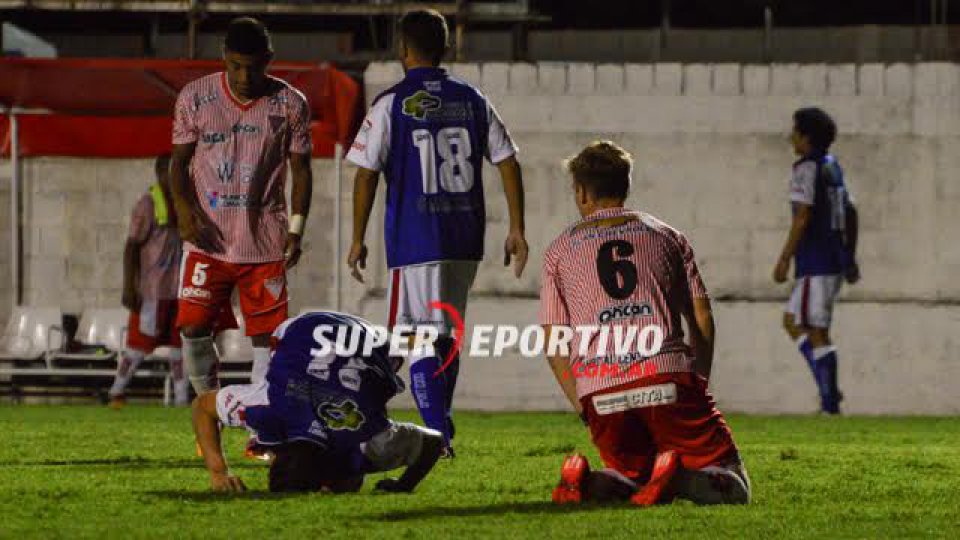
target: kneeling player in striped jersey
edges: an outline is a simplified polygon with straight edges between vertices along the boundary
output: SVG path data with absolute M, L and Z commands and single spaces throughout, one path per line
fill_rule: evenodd
M 749 502 L 750 483 L 727 424 L 706 389 L 712 365 L 714 329 L 710 303 L 688 240 L 679 232 L 651 215 L 623 208 L 629 191 L 632 160 L 628 153 L 610 141 L 595 142 L 566 163 L 571 174 L 577 207 L 583 219 L 569 227 L 553 242 L 544 255 L 540 318 L 550 342 L 566 333 L 567 352 L 548 347 L 549 362 L 567 398 L 586 424 L 608 470 L 592 473 L 584 456 L 574 454 L 564 462 L 560 484 L 552 494 L 557 503 L 627 499 L 644 506 L 683 497 L 704 504 Z M 624 340 L 599 338 L 602 332 L 627 335 L 643 327 L 632 347 L 624 347 Z M 686 319 L 691 334 L 690 345 L 684 341 L 681 318 Z M 601 332 L 581 332 L 590 326 Z
M 244 482 L 229 472 L 222 450 L 218 423 L 231 427 L 245 427 L 260 445 L 269 448 L 274 457 L 270 466 L 269 489 L 276 492 L 330 491 L 334 492 L 359 491 L 366 473 L 407 467 L 399 479 L 384 479 L 377 483 L 376 489 L 393 492 L 410 492 L 430 472 L 440 455 L 443 441 L 441 433 L 409 423 L 394 422 L 388 418 L 385 406 L 388 400 L 403 390 L 403 382 L 395 375 L 403 360 L 388 355 L 386 347 L 373 348 L 370 354 L 338 355 L 330 345 L 338 331 L 358 333 L 354 338 L 363 344 L 372 330 L 368 322 L 346 314 L 330 312 L 310 312 L 288 320 L 273 333 L 274 347 L 265 380 L 255 384 L 230 386 L 198 396 L 193 405 L 193 425 L 215 491 L 244 491 Z

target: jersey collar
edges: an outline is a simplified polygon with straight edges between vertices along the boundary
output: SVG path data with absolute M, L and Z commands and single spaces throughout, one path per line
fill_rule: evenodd
M 594 212 L 583 218 L 582 221 L 589 221 L 602 218 L 616 216 L 630 211 L 622 206 L 619 207 L 615 207 L 602 209 Z
M 263 96 L 256 98 L 245 103 L 240 101 L 233 93 L 228 84 L 226 72 L 221 72 L 221 82 L 222 90 L 228 100 L 241 110 L 246 111 L 253 107 Z

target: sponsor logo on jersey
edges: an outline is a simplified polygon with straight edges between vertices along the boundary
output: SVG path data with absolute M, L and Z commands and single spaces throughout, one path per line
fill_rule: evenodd
M 435 96 L 424 90 L 418 90 L 417 92 L 403 100 L 403 106 L 402 111 L 404 115 L 410 116 L 419 120 L 424 120 L 428 112 L 436 110 L 441 107 L 442 101 L 440 97 Z
M 217 165 L 217 173 L 219 180 L 223 183 L 228 183 L 232 179 L 235 169 L 235 165 L 231 162 L 222 162 Z
M 210 299 L 212 296 L 211 292 L 204 289 L 193 287 L 185 287 L 181 289 L 181 298 L 191 298 Z
M 208 144 L 214 144 L 226 142 L 227 136 L 225 133 L 217 132 L 211 132 L 209 133 L 204 133 L 201 137 L 201 142 Z
M 328 437 L 327 431 L 322 423 L 316 420 L 313 420 L 308 430 L 309 433 L 314 436 L 323 439 L 327 439 Z
M 339 403 L 334 404 L 329 402 L 320 404 L 316 410 L 317 416 L 328 428 L 339 431 L 341 430 L 356 431 L 360 429 L 365 422 L 365 418 L 354 401 L 349 399 Z
M 211 94 L 202 96 L 194 93 L 193 100 L 193 110 L 195 111 L 199 110 L 202 106 L 206 104 L 211 103 L 217 100 L 217 96 L 215 94 Z
M 598 319 L 600 323 L 605 323 L 621 319 L 633 317 L 649 316 L 653 316 L 652 307 L 647 303 L 638 304 L 636 303 L 622 305 L 609 307 L 600 312 Z
M 249 206 L 248 195 L 243 193 L 239 194 L 222 194 L 216 191 L 206 191 L 206 195 L 209 205 L 212 209 L 231 208 L 245 208 Z
M 440 92 L 442 87 L 441 81 L 435 80 L 428 80 L 424 82 L 424 88 L 429 92 Z
M 275 94 L 269 98 L 269 104 L 272 106 L 278 106 L 282 104 L 287 104 L 289 101 L 287 96 L 283 94 Z
M 231 129 L 233 133 L 249 133 L 247 134 L 257 133 L 260 131 L 260 127 L 249 124 L 237 123 Z

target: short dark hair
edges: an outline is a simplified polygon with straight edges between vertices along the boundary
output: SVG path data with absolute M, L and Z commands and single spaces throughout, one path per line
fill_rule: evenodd
M 630 154 L 620 146 L 608 140 L 602 140 L 591 143 L 578 154 L 565 160 L 564 165 L 567 171 L 572 175 L 575 182 L 583 187 L 597 199 L 611 198 L 618 199 L 626 199 L 630 189 L 633 160 Z
M 258 55 L 272 52 L 271 38 L 267 29 L 261 21 L 251 17 L 240 17 L 232 20 L 229 24 L 225 39 L 225 48 L 232 52 L 245 55 Z
M 819 108 L 815 107 L 808 107 L 796 110 L 793 115 L 794 127 L 799 134 L 807 137 L 814 149 L 822 151 L 828 150 L 835 140 L 837 133 L 837 128 L 835 122 L 826 112 Z
M 326 449 L 308 441 L 290 441 L 272 449 L 275 456 L 270 466 L 269 473 L 269 491 L 274 492 L 299 492 L 318 491 L 323 487 L 324 473 L 322 465 L 325 458 Z
M 167 173 L 169 172 L 171 156 L 169 153 L 163 153 L 165 154 L 158 155 L 155 160 L 155 172 L 158 177 L 163 173 Z
M 409 47 L 415 50 L 425 60 L 430 60 L 434 65 L 439 65 L 448 48 L 449 30 L 445 19 L 438 11 L 431 9 L 424 9 L 410 11 L 404 14 L 399 22 L 399 33 L 404 43 Z

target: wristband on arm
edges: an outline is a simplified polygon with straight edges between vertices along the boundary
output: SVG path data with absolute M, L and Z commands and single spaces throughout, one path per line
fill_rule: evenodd
M 302 237 L 305 224 L 305 217 L 300 214 L 295 214 L 290 217 L 289 228 L 289 233 L 298 235 Z

